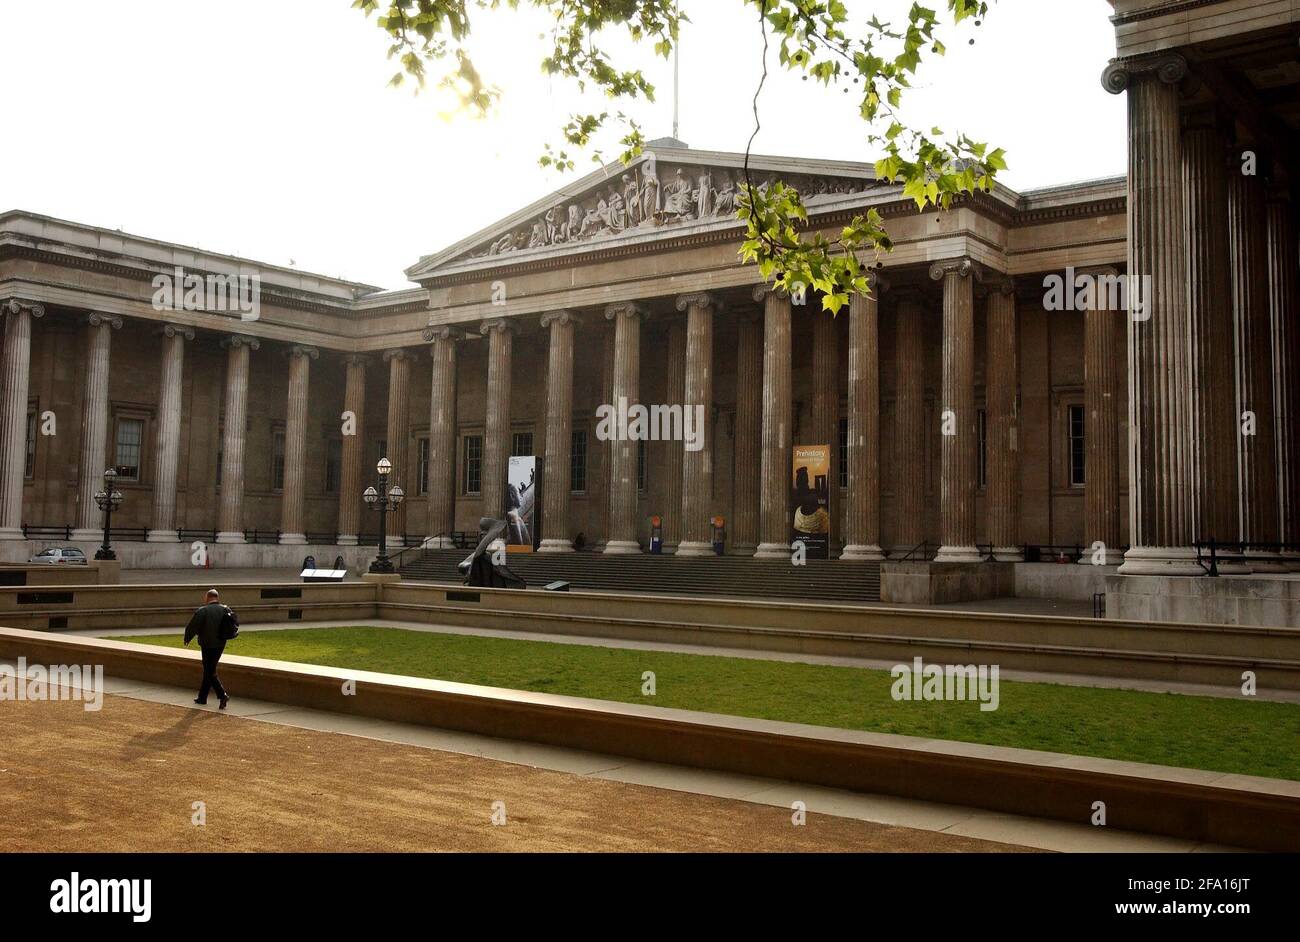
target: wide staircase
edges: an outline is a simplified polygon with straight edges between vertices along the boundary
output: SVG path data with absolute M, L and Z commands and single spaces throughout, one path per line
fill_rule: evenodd
M 880 571 L 879 564 L 833 560 L 807 560 L 804 566 L 795 566 L 788 560 L 763 560 L 734 556 L 680 557 L 659 555 L 607 555 L 585 552 L 566 554 L 510 554 L 507 565 L 533 589 L 555 581 L 568 582 L 573 590 L 588 590 L 679 595 L 769 598 L 814 602 L 860 602 L 880 600 Z M 404 580 L 456 583 L 463 581 L 456 566 L 469 554 L 465 549 L 427 549 L 400 567 Z

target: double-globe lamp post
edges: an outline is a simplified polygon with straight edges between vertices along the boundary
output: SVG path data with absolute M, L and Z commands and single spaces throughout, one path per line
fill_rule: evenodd
M 394 568 L 386 553 L 386 516 L 390 506 L 394 512 L 404 499 L 404 490 L 398 485 L 389 486 L 388 481 L 392 466 L 387 457 L 382 457 L 377 464 L 378 487 L 370 486 L 365 489 L 363 497 L 369 509 L 379 511 L 379 536 L 378 555 L 368 568 L 371 573 L 389 574 L 394 572 Z
M 110 540 L 111 534 L 111 513 L 120 506 L 123 500 L 123 494 L 114 488 L 117 475 L 115 468 L 109 468 L 103 473 L 104 489 L 95 493 L 94 498 L 97 505 L 104 513 L 104 530 L 103 543 L 95 555 L 95 560 L 115 560 L 116 556 L 111 546 Z

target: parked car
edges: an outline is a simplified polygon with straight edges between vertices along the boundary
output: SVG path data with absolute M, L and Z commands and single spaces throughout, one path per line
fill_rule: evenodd
M 75 547 L 55 547 L 45 549 L 36 555 L 30 557 L 29 562 L 35 564 L 61 565 L 59 564 L 87 565 L 87 559 L 83 551 Z

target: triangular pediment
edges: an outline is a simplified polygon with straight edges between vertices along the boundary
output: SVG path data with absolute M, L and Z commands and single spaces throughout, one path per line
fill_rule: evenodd
M 735 215 L 736 199 L 746 179 L 744 154 L 692 150 L 655 140 L 632 164 L 612 163 L 441 252 L 422 259 L 406 272 L 413 280 L 480 267 L 490 267 L 558 254 L 583 252 L 609 244 L 670 238 L 684 231 L 741 225 Z M 865 194 L 895 189 L 895 185 L 877 183 L 872 165 L 863 163 L 750 156 L 749 177 L 761 188 L 778 178 L 799 190 L 810 210 L 851 202 Z

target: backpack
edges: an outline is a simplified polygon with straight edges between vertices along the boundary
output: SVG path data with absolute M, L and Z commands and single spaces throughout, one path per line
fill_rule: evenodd
M 232 640 L 238 637 L 239 631 L 239 619 L 237 614 L 228 606 L 223 606 L 225 613 L 220 624 L 220 635 L 223 640 Z

